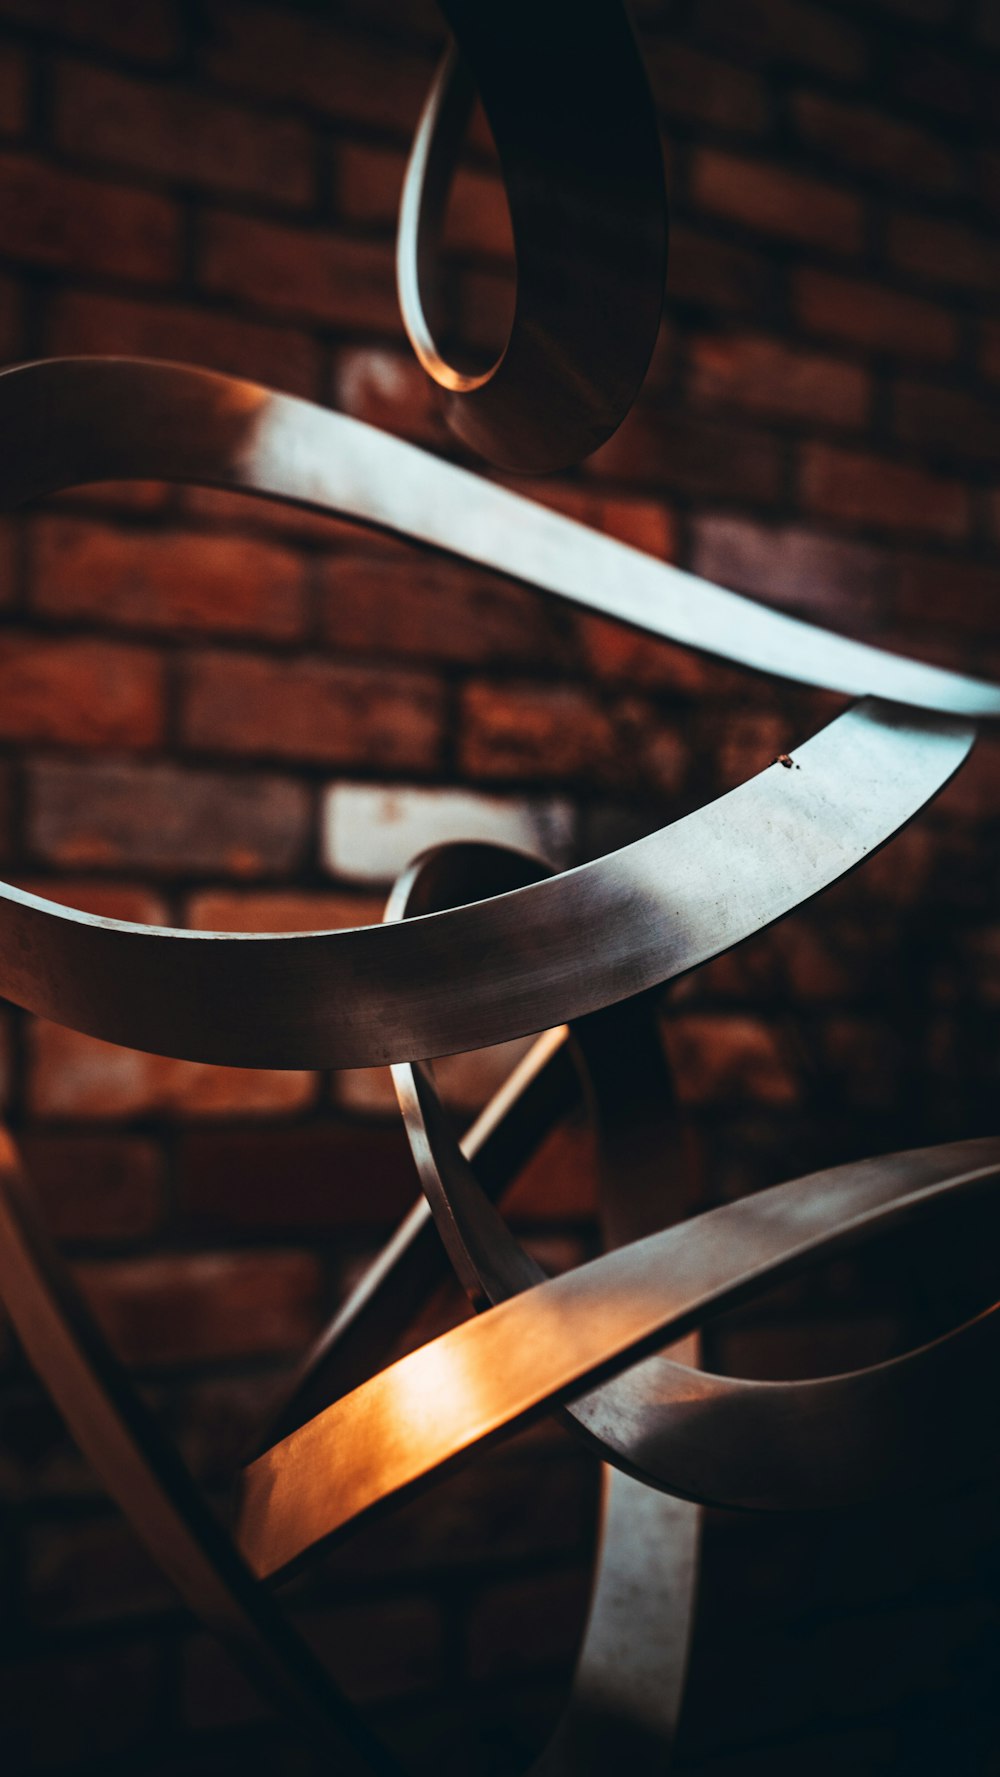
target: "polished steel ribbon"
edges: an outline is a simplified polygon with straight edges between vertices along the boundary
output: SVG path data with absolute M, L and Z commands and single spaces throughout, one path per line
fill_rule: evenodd
M 8 504 L 98 479 L 163 477 L 261 493 L 369 524 L 511 575 L 545 594 L 760 671 L 861 697 L 793 753 L 716 801 L 619 851 L 563 874 L 494 847 L 440 847 L 403 874 L 379 928 L 289 935 L 190 932 L 97 918 L 0 884 L 0 992 L 32 1010 L 113 1041 L 201 1060 L 278 1067 L 392 1063 L 426 1207 L 413 1212 L 296 1377 L 282 1411 L 238 1481 L 230 1539 L 147 1417 L 41 1232 L 12 1146 L 0 1144 L 0 1292 L 27 1350 L 88 1457 L 188 1602 L 347 1771 L 394 1771 L 394 1763 L 345 1704 L 257 1582 L 290 1571 L 314 1549 L 540 1413 L 558 1411 L 610 1466 L 593 1610 L 569 1707 L 537 1770 L 546 1777 L 606 1771 L 615 1749 L 662 1765 L 676 1726 L 697 1561 L 697 1501 L 766 1510 L 837 1505 L 973 1473 L 997 1455 L 998 1427 L 981 1410 L 981 1377 L 996 1358 L 1000 1317 L 988 1312 L 920 1350 L 846 1376 L 768 1385 L 700 1372 L 696 1337 L 707 1317 L 876 1234 L 986 1197 L 1000 1177 L 1000 1139 L 958 1143 L 836 1167 L 664 1228 L 685 1206 L 672 1097 L 649 997 L 665 984 L 780 918 L 863 862 L 937 793 L 969 754 L 977 720 L 1000 716 L 998 688 L 833 636 L 665 565 L 345 417 L 206 371 L 126 360 L 60 360 L 0 374 L 0 482 Z M 605 1254 L 568 1275 L 546 1280 L 506 1228 L 494 1200 L 575 1095 L 590 1103 L 600 1153 Z M 532 1032 L 545 1033 L 460 1144 L 440 1106 L 426 1059 Z M 373 1375 L 435 1270 L 432 1221 L 479 1316 Z
M 832 883 L 890 837 L 950 778 L 973 743 L 972 719 L 1000 716 L 1000 689 L 831 635 L 698 580 L 350 419 L 250 385 L 188 368 L 126 360 L 64 360 L 25 366 L 0 375 L 0 482 L 7 505 L 95 479 L 160 477 L 205 482 L 287 499 L 390 530 L 514 575 L 539 590 L 740 663 L 850 693 L 873 693 L 795 751 L 796 770 L 771 767 L 711 805 L 611 855 L 485 902 L 378 928 L 290 935 L 191 932 L 95 918 L 9 886 L 0 887 L 0 993 L 31 1010 L 111 1041 L 202 1061 L 264 1067 L 361 1066 L 452 1053 L 543 1029 L 663 983 L 749 936 Z

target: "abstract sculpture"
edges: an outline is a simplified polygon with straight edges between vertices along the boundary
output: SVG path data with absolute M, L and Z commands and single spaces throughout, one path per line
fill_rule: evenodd
M 343 1770 L 384 1773 L 398 1768 L 289 1626 L 260 1582 L 287 1573 L 314 1549 L 534 1414 L 557 1410 L 608 1464 L 593 1610 L 566 1714 L 535 1770 L 547 1775 L 665 1766 L 680 1704 L 698 1548 L 699 1502 L 773 1511 L 853 1503 L 970 1474 L 997 1454 L 998 1428 L 979 1408 L 983 1374 L 1000 1350 L 996 1310 L 897 1360 L 825 1380 L 764 1385 L 700 1372 L 697 1333 L 705 1317 L 824 1256 L 991 1190 L 1000 1178 L 1000 1136 L 836 1167 L 668 1227 L 680 1160 L 671 1089 L 652 1014 L 655 990 L 780 918 L 860 864 L 939 792 L 969 753 L 977 721 L 1000 718 L 1000 689 L 833 636 L 685 574 L 342 416 L 207 371 L 138 361 L 76 359 L 21 366 L 0 376 L 0 485 L 5 506 L 95 479 L 160 477 L 255 492 L 370 524 L 503 571 L 543 593 L 741 665 L 862 699 L 794 752 L 717 802 L 615 853 L 561 875 L 502 847 L 456 844 L 423 854 L 397 882 L 381 927 L 283 936 L 176 931 L 92 917 L 0 885 L 0 993 L 32 1011 L 118 1043 L 208 1062 L 277 1068 L 390 1064 L 424 1197 L 303 1366 L 281 1414 L 234 1488 L 232 1532 L 217 1521 L 108 1352 L 36 1221 L 29 1188 L 7 1138 L 0 1157 L 0 1298 L 80 1445 L 186 1601 Z M 422 258 L 471 90 L 459 62 L 447 62 L 417 142 L 401 229 L 404 306 L 422 358 L 456 394 L 455 427 L 500 461 L 549 467 L 604 437 L 628 406 L 652 343 L 646 272 L 658 264 L 648 118 L 637 105 L 618 173 L 640 163 L 636 212 L 619 219 L 635 250 L 616 287 L 641 287 L 631 341 L 612 312 L 603 375 L 581 379 L 591 322 L 572 323 L 560 358 L 550 267 L 527 276 L 507 355 L 483 377 L 448 372 L 421 314 Z M 582 1088 L 591 1109 L 600 1155 L 605 1256 L 549 1281 L 507 1231 L 494 1199 Z M 511 77 L 495 37 L 499 8 L 452 3 L 445 8 L 475 80 L 492 79 L 501 158 L 513 117 L 511 204 L 524 269 L 535 265 L 537 213 L 519 208 L 539 136 L 532 107 L 503 114 Z M 426 1060 L 533 1032 L 544 1033 L 459 1145 L 441 1109 Z M 448 1260 L 481 1315 L 380 1371 L 377 1367 Z M 616 54 L 608 64 L 612 120 L 631 104 L 634 49 L 618 7 L 607 8 Z M 608 233 L 595 228 L 595 264 L 610 266 Z M 597 28 L 584 60 L 596 79 L 602 43 Z

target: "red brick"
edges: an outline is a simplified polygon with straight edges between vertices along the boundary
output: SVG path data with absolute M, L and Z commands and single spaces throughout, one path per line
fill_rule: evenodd
M 297 1351 L 317 1329 L 321 1272 L 316 1260 L 304 1252 L 167 1255 L 79 1267 L 78 1277 L 97 1320 L 122 1360 L 136 1364 L 174 1364 Z
M 568 777 L 593 774 L 609 761 L 615 749 L 614 729 L 604 709 L 585 692 L 576 688 L 498 684 L 472 682 L 463 690 L 460 752 L 463 768 L 475 777 Z
M 143 0 L 141 7 L 122 7 L 118 0 L 0 0 L 0 16 L 14 20 L 44 34 L 46 38 L 59 37 L 93 45 L 139 63 L 158 63 L 172 60 L 180 46 L 179 23 L 174 6 L 167 0 Z
M 842 618 L 846 627 L 870 617 L 881 595 L 888 574 L 879 552 L 869 546 L 817 533 L 801 525 L 766 526 L 748 518 L 708 513 L 693 519 L 692 570 L 717 583 L 811 615 Z
M 888 353 L 944 361 L 954 357 L 957 346 L 957 328 L 953 317 L 947 311 L 919 298 L 887 289 L 874 283 L 845 278 L 819 270 L 805 269 L 795 274 L 794 284 L 796 311 L 804 326 L 821 334 L 827 334 Z
M 587 461 L 588 472 L 683 493 L 770 505 L 779 498 L 782 484 L 782 458 L 779 443 L 770 433 L 724 420 L 671 408 L 635 407 L 612 438 Z
M 195 929 L 249 932 L 265 931 L 288 932 L 349 928 L 378 922 L 382 918 L 383 902 L 380 897 L 329 891 L 320 893 L 298 890 L 274 890 L 236 893 L 228 889 L 205 890 L 193 896 L 188 909 L 188 925 Z
M 46 1224 L 56 1239 L 81 1242 L 123 1241 L 147 1238 L 161 1228 L 166 1205 L 162 1156 L 150 1141 L 127 1136 L 28 1134 L 19 1140 L 34 1188 L 38 1192 Z
M 174 84 L 137 80 L 85 64 L 65 63 L 57 70 L 54 125 L 56 142 L 74 157 L 113 163 L 174 181 L 255 196 L 273 203 L 302 207 L 312 201 L 315 179 L 312 148 L 306 128 L 295 120 L 262 115 Z
M 773 1030 L 749 1015 L 689 1013 L 671 1018 L 664 1027 L 666 1046 L 681 1103 L 703 1105 L 732 1103 L 789 1104 L 797 1098 L 797 1082 Z
M 743 157 L 703 148 L 696 151 L 692 172 L 692 193 L 696 205 L 756 230 L 832 252 L 853 253 L 859 250 L 862 238 L 862 209 L 856 197 L 820 180 L 775 164 L 749 161 Z
M 905 271 L 940 284 L 981 292 L 992 297 L 1000 286 L 1000 245 L 991 235 L 978 232 L 963 223 L 923 216 L 906 215 L 891 219 L 888 232 L 888 249 L 891 260 Z
M 277 544 L 237 535 L 162 534 L 120 530 L 66 518 L 38 519 L 32 527 L 33 595 L 36 607 L 47 616 L 70 622 L 82 619 L 154 632 L 245 634 L 286 642 L 302 635 L 306 610 L 305 568 L 301 556 Z
M 414 55 L 393 34 L 371 39 L 351 36 L 336 24 L 276 7 L 219 0 L 204 10 L 206 29 L 204 66 L 220 82 L 244 90 L 302 103 L 342 122 L 359 122 L 390 130 L 405 141 L 410 138 L 433 75 L 433 62 L 424 55 Z
M 573 631 L 588 673 L 601 679 L 625 684 L 634 689 L 648 689 L 673 692 L 685 697 L 697 696 L 720 689 L 713 676 L 719 669 L 689 649 L 671 645 L 615 622 L 586 613 L 580 613 L 573 620 Z
M 967 391 L 908 381 L 896 384 L 893 401 L 893 415 L 896 434 L 905 442 L 925 448 L 930 453 L 975 460 L 997 461 L 1000 456 L 1000 414 L 995 401 L 981 400 Z
M 480 569 L 410 551 L 383 557 L 331 555 L 321 564 L 322 616 L 325 639 L 337 648 L 380 655 L 384 652 L 477 665 L 506 660 L 533 664 L 556 658 L 559 641 L 550 605 L 543 596 Z
M 78 273 L 99 273 L 140 282 L 160 282 L 172 279 L 179 271 L 180 245 L 177 208 L 162 196 L 125 186 L 116 185 L 50 166 L 34 158 L 0 154 L 0 200 L 4 212 L 4 252 L 15 258 L 47 266 L 69 268 Z
M 380 243 L 355 239 L 326 230 L 297 228 L 215 210 L 203 220 L 200 281 L 207 290 L 282 313 L 308 316 L 331 325 L 399 335 L 400 327 L 391 250 Z
M 320 348 L 307 334 L 287 326 L 273 325 L 172 303 L 132 302 L 121 298 L 74 291 L 56 292 L 47 312 L 46 344 L 53 355 L 109 353 L 187 362 L 265 383 L 279 389 L 315 399 L 320 381 Z
M 749 135 L 759 135 L 766 130 L 771 116 L 767 90 L 758 75 L 705 54 L 678 41 L 649 39 L 643 44 L 645 64 L 657 106 L 666 117 Z
M 848 104 L 814 93 L 799 93 L 793 100 L 794 117 L 799 136 L 808 146 L 825 152 L 845 165 L 929 193 L 953 192 L 959 182 L 960 164 L 956 155 L 938 139 L 922 130 L 887 116 L 884 110 Z
M 677 790 L 685 767 L 685 752 L 676 730 L 663 724 L 649 705 L 639 698 L 620 699 L 612 709 L 576 687 L 472 682 L 463 689 L 460 755 L 464 771 L 481 778 L 585 778 L 603 783 L 625 781 L 672 792 Z
M 774 267 L 767 257 L 725 240 L 719 240 L 683 224 L 671 227 L 668 275 L 668 300 L 742 314 L 759 315 L 769 310 L 773 301 L 775 276 Z
M 417 441 L 440 445 L 449 439 L 439 391 L 414 357 L 377 347 L 344 347 L 335 355 L 332 386 L 334 406 L 354 417 L 377 427 Z
M 143 749 L 154 745 L 162 738 L 164 721 L 162 664 L 151 652 L 115 643 L 7 635 L 0 639 L 0 670 L 6 690 L 0 705 L 0 737 L 90 747 L 119 746 Z
M 870 455 L 820 444 L 805 445 L 802 457 L 802 488 L 805 507 L 825 517 L 892 530 L 913 531 L 957 539 L 966 533 L 969 521 L 969 495 L 963 483 L 932 474 L 916 466 L 886 461 Z
M 90 1121 L 152 1116 L 197 1117 L 282 1116 L 299 1111 L 315 1098 L 314 1076 L 302 1070 L 264 1070 L 211 1066 L 123 1048 L 42 1020 L 31 1024 L 28 1099 L 33 1116 Z
M 898 602 L 898 612 L 907 622 L 936 623 L 950 629 L 953 625 L 989 640 L 995 633 L 1000 610 L 1000 568 L 996 561 L 981 563 L 918 555 L 905 558 L 900 567 Z
M 180 1153 L 177 1208 L 182 1228 L 204 1232 L 284 1232 L 314 1229 L 383 1228 L 393 1225 L 412 1205 L 418 1189 L 409 1147 L 398 1119 L 385 1127 L 367 1122 L 331 1119 L 283 1130 L 199 1130 L 186 1134 Z
M 708 41 L 739 52 L 749 62 L 769 64 L 792 61 L 828 74 L 853 79 L 863 75 L 869 62 L 864 36 L 854 25 L 824 9 L 796 0 L 703 0 L 699 10 L 699 24 Z
M 216 751 L 258 754 L 328 763 L 427 769 L 438 763 L 443 743 L 445 709 L 443 687 L 435 678 L 423 673 L 321 661 L 311 657 L 284 662 L 242 655 L 215 654 L 192 659 L 188 665 L 182 711 L 182 732 L 187 746 Z
M 85 763 L 46 761 L 33 764 L 28 771 L 28 831 L 32 853 L 51 863 L 72 868 L 140 868 L 171 874 L 194 872 L 244 876 L 284 874 L 302 864 L 309 826 L 309 805 L 304 788 L 282 777 L 187 770 L 167 764 Z
M 696 400 L 708 404 L 729 404 L 762 414 L 836 425 L 860 426 L 867 416 L 870 400 L 869 378 L 860 367 L 835 357 L 796 350 L 781 341 L 758 335 L 706 335 L 696 335 L 690 342 L 690 391 Z

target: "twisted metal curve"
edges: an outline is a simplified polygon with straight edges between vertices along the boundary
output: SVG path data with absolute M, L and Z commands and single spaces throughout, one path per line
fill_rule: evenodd
M 798 750 L 794 773 L 772 767 L 705 809 L 594 863 L 481 903 L 378 928 L 287 936 L 191 932 L 95 918 L 5 885 L 0 888 L 0 991 L 19 1005 L 108 1040 L 192 1059 L 249 1066 L 361 1066 L 476 1048 L 587 1013 L 681 974 L 774 920 L 832 882 L 881 844 L 949 779 L 973 741 L 970 718 L 1000 715 L 1000 689 L 835 638 L 707 585 L 353 421 L 228 378 L 180 367 L 126 360 L 65 360 L 26 366 L 0 375 L 0 479 L 7 503 L 106 476 L 186 478 L 289 499 L 389 529 L 513 573 L 539 589 L 754 666 L 771 647 L 774 670 L 827 686 L 872 689 L 897 702 L 862 701 Z M 585 976 L 576 965 L 582 946 L 591 960 Z
M 423 369 L 446 391 L 445 412 L 452 431 L 498 467 L 538 473 L 563 468 L 589 454 L 610 436 L 629 410 L 645 375 L 660 322 L 666 264 L 666 196 L 655 108 L 629 18 L 620 0 L 550 0 L 541 16 L 533 0 L 442 0 L 454 42 L 439 68 L 416 131 L 402 191 L 397 238 L 397 287 L 404 326 Z M 452 178 L 476 89 L 491 127 L 507 192 L 516 265 L 516 296 L 509 336 L 496 361 L 485 370 L 450 362 L 433 336 L 426 301 Z
M 35 1226 L 10 1145 L 0 1146 L 0 1288 L 28 1351 L 84 1449 L 188 1601 L 350 1770 L 394 1770 L 253 1583 L 290 1570 L 313 1548 L 538 1413 L 565 1410 L 613 1466 L 602 1568 L 575 1701 L 539 1771 L 600 1769 L 586 1728 L 604 1686 L 608 1732 L 628 1720 L 637 1745 L 668 1746 L 675 1719 L 695 1556 L 698 1500 L 771 1510 L 868 1498 L 874 1487 L 935 1483 L 995 1455 L 999 1430 L 978 1413 L 979 1375 L 997 1357 L 1000 1315 L 986 1314 L 916 1352 L 861 1372 L 806 1383 L 758 1384 L 711 1376 L 656 1354 L 714 1313 L 827 1254 L 996 1187 L 1000 1141 L 958 1143 L 832 1169 L 653 1233 L 670 1107 L 655 1060 L 622 1079 L 620 1033 L 642 1031 L 646 993 L 760 929 L 856 866 L 936 793 L 968 754 L 975 719 L 1000 716 L 1000 690 L 828 635 L 689 577 L 348 420 L 247 384 L 175 366 L 79 360 L 23 367 L 0 377 L 0 467 L 10 503 L 91 478 L 165 476 L 245 489 L 347 515 L 511 573 L 542 591 L 745 665 L 867 696 L 799 749 L 794 773 L 773 767 L 703 810 L 585 868 L 550 878 L 493 850 L 435 855 L 403 879 L 382 928 L 287 937 L 185 932 L 97 919 L 0 885 L 0 993 L 86 1031 L 168 1054 L 273 1067 L 394 1061 L 418 1169 L 462 1279 L 490 1310 L 329 1402 L 333 1377 L 358 1365 L 364 1326 L 392 1323 L 383 1306 L 395 1279 L 419 1280 L 429 1219 L 417 1217 L 307 1368 L 284 1413 L 294 1424 L 250 1463 L 241 1481 L 235 1542 L 227 1540 L 145 1418 Z M 543 1281 L 507 1235 L 449 1129 L 421 1059 L 545 1028 L 572 1019 L 604 1141 L 610 1252 L 568 1276 Z M 549 1033 L 471 1135 L 498 1184 L 566 1096 L 564 1038 Z M 635 1515 L 661 1542 L 658 1575 L 681 1577 L 675 1614 L 651 1587 L 636 1618 L 671 1644 L 670 1684 L 650 1714 L 629 1670 L 614 1673 L 609 1638 L 636 1560 Z M 469 899 L 447 904 L 458 879 Z

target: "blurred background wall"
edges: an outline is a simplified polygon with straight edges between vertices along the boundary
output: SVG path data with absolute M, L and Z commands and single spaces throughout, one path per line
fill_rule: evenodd
M 507 837 L 562 862 L 596 855 L 696 806 L 792 749 L 837 706 L 554 609 L 513 584 L 289 509 L 142 483 L 75 492 L 0 531 L 0 837 L 10 878 L 103 915 L 220 928 L 306 929 L 379 918 L 385 882 L 424 843 L 460 832 Z M 647 551 L 856 635 L 985 674 L 1000 672 L 1000 7 L 985 0 L 664 0 L 638 8 L 638 26 L 662 117 L 673 221 L 666 318 L 644 396 L 615 439 L 577 472 L 529 491 Z M 330 404 L 452 456 L 437 403 L 401 336 L 391 252 L 400 173 L 441 35 L 431 0 L 262 5 L 229 0 L 0 0 L 0 352 L 6 360 L 91 351 L 188 359 Z M 381 1074 L 240 1073 L 131 1054 L 5 1010 L 3 1093 L 47 1209 L 102 1323 L 210 1486 L 224 1478 L 294 1359 L 411 1198 L 415 1182 Z M 863 1153 L 988 1132 L 997 1125 L 1000 984 L 997 748 L 988 742 L 928 815 L 822 901 L 678 987 L 664 1004 L 665 1034 L 690 1130 L 690 1193 L 706 1204 Z M 680 1767 L 705 1777 L 939 1770 L 979 1777 L 999 1766 L 996 1491 L 819 1521 L 711 1520 Z M 515 1770 L 556 1708 L 584 1611 L 597 1476 L 567 1435 L 542 1429 L 515 1441 L 333 1556 L 296 1605 L 345 1683 L 421 1770 Z M 16 1770 L 201 1772 L 313 1768 L 182 1613 L 90 1476 L 0 1326 L 0 1654 L 5 1748 Z M 710 1361 L 775 1378 L 843 1368 L 896 1351 L 989 1299 L 995 1233 L 978 1226 L 833 1266 L 717 1326 Z M 453 202 L 444 295 L 454 333 L 498 345 L 511 293 L 505 205 L 481 128 Z M 511 1210 L 552 1269 L 593 1250 L 593 1179 L 583 1125 L 558 1135 Z M 504 1059 L 475 1057 L 441 1070 L 458 1116 L 481 1102 Z

